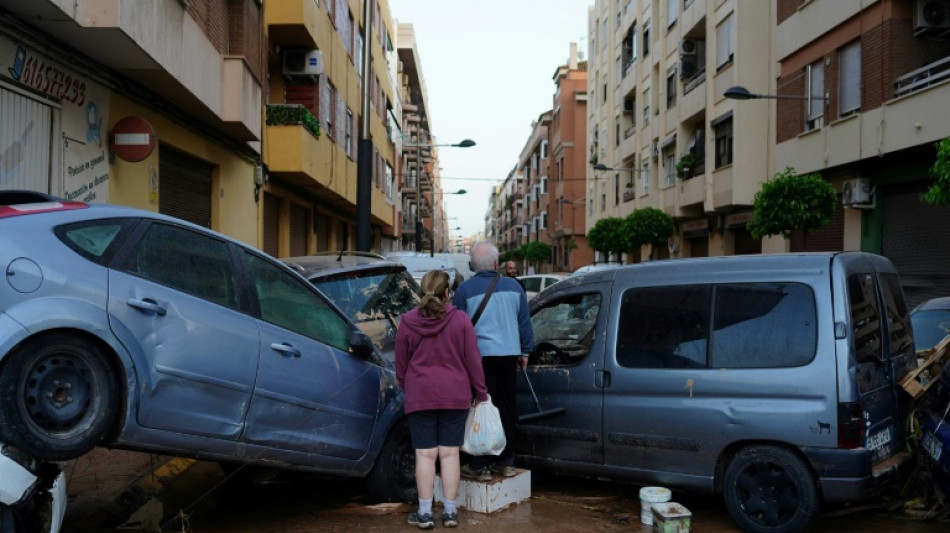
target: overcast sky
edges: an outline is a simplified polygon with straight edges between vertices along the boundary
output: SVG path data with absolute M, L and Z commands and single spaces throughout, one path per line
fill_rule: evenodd
M 531 132 L 531 122 L 551 108 L 555 87 L 552 77 L 558 67 L 567 63 L 572 41 L 587 58 L 587 10 L 593 0 L 390 0 L 391 16 L 397 23 L 413 23 L 423 78 L 427 84 L 430 128 L 438 143 L 456 143 L 468 137 L 478 144 L 470 148 L 441 148 L 439 152 L 443 187 L 446 192 L 466 189 L 466 195 L 445 195 L 445 203 L 450 228 L 461 227 L 453 236 L 469 236 L 483 229 L 490 190 L 513 169 Z

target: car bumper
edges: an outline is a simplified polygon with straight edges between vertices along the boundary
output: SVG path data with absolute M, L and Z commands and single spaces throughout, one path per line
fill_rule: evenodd
M 0 505 L 14 508 L 15 512 L 29 514 L 25 522 L 32 524 L 49 524 L 48 533 L 56 533 L 60 531 L 65 513 L 67 496 L 66 491 L 67 484 L 64 472 L 57 466 L 50 464 L 39 465 L 13 448 L 0 443 Z M 47 492 L 49 497 L 41 497 Z
M 817 475 L 824 500 L 829 503 L 845 503 L 863 500 L 874 496 L 896 479 L 900 479 L 910 471 L 911 457 L 907 452 L 901 452 L 884 461 L 871 465 L 871 453 L 864 449 L 843 450 L 819 448 L 804 448 L 803 451 Z

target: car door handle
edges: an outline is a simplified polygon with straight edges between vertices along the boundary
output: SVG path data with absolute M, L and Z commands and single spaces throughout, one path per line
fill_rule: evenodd
M 603 389 L 610 387 L 610 371 L 595 371 L 595 387 Z
M 148 298 L 143 299 L 128 299 L 127 304 L 133 307 L 146 311 L 152 312 L 160 316 L 164 316 L 167 312 L 165 307 L 160 305 L 155 300 Z
M 272 349 L 281 353 L 285 355 L 291 355 L 294 357 L 301 357 L 301 352 L 297 349 L 291 345 L 284 343 L 272 343 L 271 346 Z

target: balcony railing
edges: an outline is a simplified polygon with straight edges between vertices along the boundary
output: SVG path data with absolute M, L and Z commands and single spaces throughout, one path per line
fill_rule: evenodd
M 898 78 L 895 82 L 896 89 L 895 96 L 900 96 L 914 92 L 930 86 L 946 79 L 950 78 L 950 55 L 904 75 Z

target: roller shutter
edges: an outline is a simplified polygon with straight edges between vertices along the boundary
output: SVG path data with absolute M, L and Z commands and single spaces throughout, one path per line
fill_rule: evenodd
M 159 212 L 185 220 L 211 229 L 211 195 L 213 166 L 162 144 L 160 154 Z
M 280 198 L 271 194 L 264 193 L 264 201 L 262 227 L 263 251 L 268 254 L 275 257 L 279 257 L 279 236 Z
M 300 256 L 307 255 L 307 243 L 309 231 L 309 210 L 296 204 L 292 204 L 290 215 L 290 256 Z
M 0 161 L 0 189 L 23 189 L 47 193 L 56 192 L 51 190 L 51 165 L 53 108 L 25 92 L 15 88 L 0 84 Z
M 950 208 L 921 203 L 920 196 L 929 186 L 929 179 L 885 187 L 879 200 L 879 208 L 883 208 L 882 253 L 897 266 L 908 304 L 911 308 L 924 300 L 950 294 Z
M 790 252 L 809 252 L 842 251 L 844 246 L 844 210 L 841 204 L 841 198 L 838 194 L 835 210 L 829 225 L 823 229 L 809 233 L 799 230 L 792 231 L 790 242 Z

